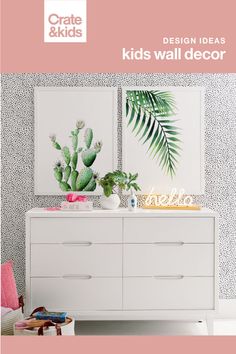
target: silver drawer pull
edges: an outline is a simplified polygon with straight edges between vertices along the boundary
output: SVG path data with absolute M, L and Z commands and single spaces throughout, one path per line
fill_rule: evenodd
M 86 241 L 70 241 L 66 242 L 62 242 L 62 245 L 65 246 L 91 246 L 92 244 L 92 242 Z
M 155 245 L 166 246 L 183 246 L 184 244 L 184 242 L 183 241 L 180 241 L 176 242 L 154 242 Z
M 80 275 L 72 274 L 69 274 L 61 276 L 65 279 L 80 279 L 87 280 L 92 278 L 92 276 L 90 275 Z
M 184 276 L 182 275 L 171 275 L 169 276 L 154 276 L 155 279 L 160 279 L 175 280 L 179 280 L 184 278 Z

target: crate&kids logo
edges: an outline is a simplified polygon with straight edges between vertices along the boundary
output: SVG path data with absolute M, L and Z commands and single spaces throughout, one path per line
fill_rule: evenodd
M 51 42 L 64 43 L 68 42 L 75 43 L 83 43 L 87 41 L 87 7 L 86 0 L 44 0 L 44 42 Z

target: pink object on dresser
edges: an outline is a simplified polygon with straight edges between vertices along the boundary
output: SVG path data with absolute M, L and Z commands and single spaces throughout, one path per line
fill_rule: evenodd
M 45 209 L 45 210 L 50 211 L 58 211 L 62 209 L 59 207 L 48 207 L 46 208 Z
M 66 200 L 69 202 L 77 202 L 75 201 L 81 202 L 85 202 L 87 201 L 87 197 L 83 195 L 78 195 L 75 193 L 70 193 L 66 195 Z
M 17 290 L 13 270 L 13 264 L 12 260 L 7 262 L 1 265 L 1 306 L 4 307 L 10 308 L 14 310 L 19 308 L 19 303 Z

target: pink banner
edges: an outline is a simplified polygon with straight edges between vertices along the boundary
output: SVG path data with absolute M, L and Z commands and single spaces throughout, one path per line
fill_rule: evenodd
M 170 337 L 152 337 L 148 336 L 134 337 L 123 337 L 119 336 L 113 337 L 108 337 L 104 336 L 100 337 L 69 337 L 55 337 L 2 337 L 2 352 L 9 354 L 19 353 L 19 348 L 24 348 L 24 354 L 37 354 L 41 354 L 42 350 L 47 348 L 47 352 L 51 351 L 58 354 L 66 354 L 68 350 L 75 351 L 82 354 L 89 354 L 93 353 L 100 354 L 119 354 L 123 353 L 136 354 L 141 354 L 145 353 L 152 354 L 160 353 L 171 354 L 175 353 L 188 354 L 197 354 L 202 353 L 217 354 L 221 354 L 225 352 L 228 354 L 235 353 L 236 337 Z
M 2 0 L 2 72 L 235 72 L 236 63 L 235 20 L 235 0 L 226 0 L 222 2 L 201 0 L 195 1 L 183 0 L 168 2 L 153 0 L 138 1 L 132 0 L 111 1 L 107 0 L 87 0 L 87 19 L 82 16 L 73 16 L 65 20 L 65 16 L 58 15 L 57 11 L 45 12 L 49 33 L 47 34 L 51 42 L 44 42 L 44 0 Z M 63 36 L 80 37 L 83 25 L 87 26 L 87 38 L 74 38 L 74 42 L 63 42 Z

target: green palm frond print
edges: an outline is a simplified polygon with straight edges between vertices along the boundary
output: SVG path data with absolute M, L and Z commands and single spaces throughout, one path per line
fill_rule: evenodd
M 180 133 L 178 128 L 175 124 L 176 120 L 172 119 L 176 114 L 176 103 L 173 94 L 168 91 L 149 90 L 143 91 L 128 91 L 126 93 L 126 116 L 128 120 L 128 126 L 132 126 L 132 131 L 142 144 L 147 144 L 150 157 L 159 161 L 159 165 L 166 174 L 172 177 L 175 175 L 177 167 L 181 149 L 180 145 L 181 141 L 179 138 Z

